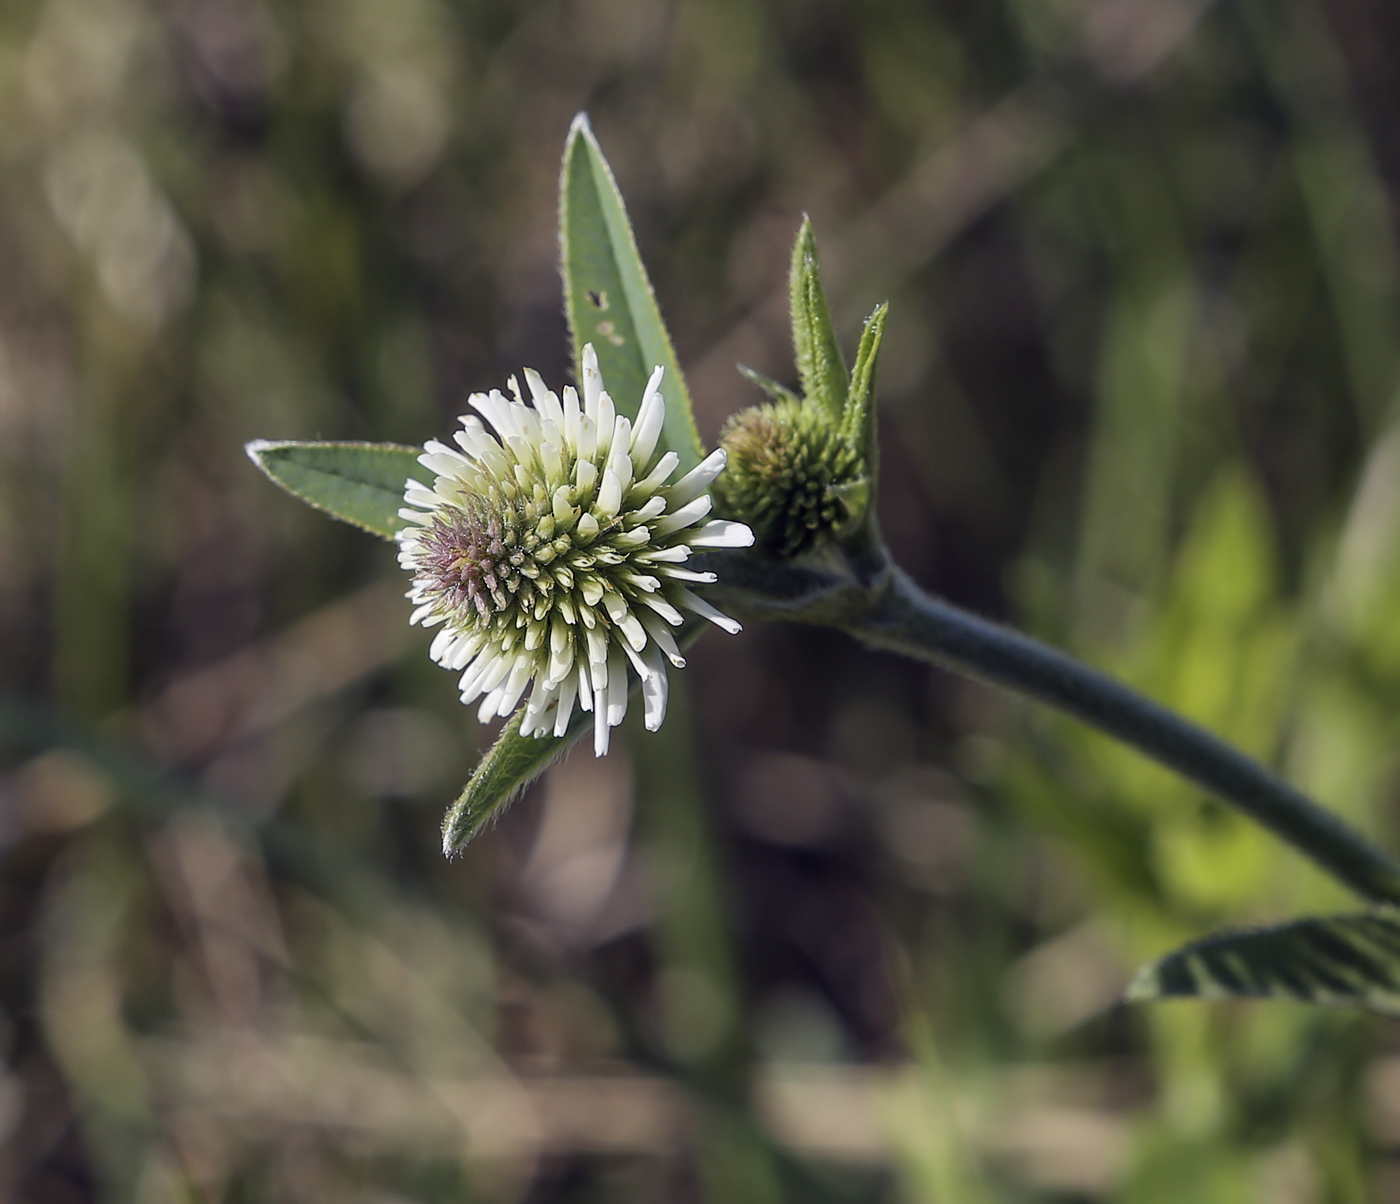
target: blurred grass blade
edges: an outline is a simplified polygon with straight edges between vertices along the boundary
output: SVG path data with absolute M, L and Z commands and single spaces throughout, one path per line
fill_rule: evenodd
M 840 350 L 822 283 L 814 235 L 810 220 L 805 214 L 792 251 L 789 281 L 792 328 L 795 358 L 804 394 L 827 408 L 834 418 L 839 418 L 845 406 L 848 378 L 844 358 Z
M 560 243 L 566 310 L 573 343 L 575 369 L 578 376 L 583 344 L 594 344 L 602 377 L 619 413 L 635 418 L 649 376 L 657 364 L 666 370 L 660 387 L 668 406 L 660 447 L 678 453 L 683 472 L 698 463 L 704 453 L 694 421 L 688 391 L 639 253 L 620 193 L 584 114 L 577 115 L 571 128 L 564 152 L 560 188 Z
M 520 728 L 526 706 L 522 703 L 508 722 L 493 746 L 481 759 L 466 786 L 445 816 L 442 827 L 444 855 L 449 857 L 458 852 L 489 823 L 498 816 L 519 793 L 593 726 L 593 715 L 576 709 L 565 736 L 561 737 L 548 736 L 539 738 L 521 735 Z
M 1277 927 L 1214 936 L 1192 944 L 1142 969 L 1127 992 L 1130 1000 L 1143 1001 L 1173 997 L 1285 999 L 1322 1004 L 1352 1005 L 1390 1014 L 1400 1014 L 1400 911 L 1385 908 L 1363 913 L 1308 918 Z
M 389 540 L 405 525 L 396 512 L 402 507 L 406 478 L 413 477 L 431 486 L 433 474 L 416 462 L 422 448 L 391 444 L 352 442 L 275 442 L 256 440 L 245 445 L 248 456 L 276 484 L 317 509 Z

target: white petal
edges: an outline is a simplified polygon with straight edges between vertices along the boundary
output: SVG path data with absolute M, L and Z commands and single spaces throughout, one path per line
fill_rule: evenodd
M 595 512 L 608 519 L 616 516 L 621 505 L 622 497 L 622 490 L 618 479 L 610 467 L 604 471 L 602 481 L 594 507 Z
M 478 708 L 477 715 L 478 723 L 487 723 L 496 715 L 499 701 L 504 691 L 504 687 L 499 687 L 485 696 Z
M 564 420 L 563 411 L 558 396 L 548 389 L 537 372 L 527 367 L 523 372 L 536 408 L 542 416 L 552 420 L 562 427 Z
M 663 565 L 657 571 L 670 580 L 682 581 L 703 584 L 712 584 L 718 579 L 716 574 L 712 572 L 700 572 L 667 565 Z
M 659 649 L 676 668 L 683 668 L 686 663 L 671 632 L 664 622 L 657 615 L 642 610 L 638 615 L 640 621 Z
M 664 369 L 657 365 L 648 381 L 638 413 L 631 441 L 630 454 L 637 472 L 643 471 L 654 453 L 655 448 L 664 425 L 665 413 L 665 402 L 659 391 L 659 385 Z
M 627 450 L 630 443 L 630 424 L 625 416 L 618 416 L 615 421 L 613 439 L 609 456 L 608 464 L 615 475 L 624 494 L 630 488 L 634 476 L 632 460 Z
M 710 512 L 713 502 L 712 496 L 707 493 L 695 498 L 655 522 L 653 529 L 655 536 L 665 536 L 693 524 Z
M 455 671 L 463 669 L 484 644 L 484 640 L 480 636 L 463 634 L 449 649 L 446 657 L 442 662 L 445 668 Z
M 526 735 L 541 736 L 547 734 L 553 723 L 552 717 L 546 714 L 550 706 L 555 700 L 557 692 L 542 681 L 537 680 L 526 706 L 521 725 L 521 732 Z
M 522 657 L 516 662 L 508 681 L 501 689 L 496 714 L 504 717 L 513 710 L 529 683 L 534 673 L 533 659 Z
M 636 670 L 642 681 L 646 681 L 653 671 L 638 650 L 634 650 L 632 646 L 626 642 L 620 642 L 619 645 L 626 656 Z
M 727 460 L 727 452 L 721 448 L 714 451 L 668 490 L 668 498 L 672 507 L 679 506 L 702 494 L 725 467 Z
M 618 623 L 618 627 L 632 648 L 639 652 L 646 646 L 646 633 L 637 616 L 629 612 Z
M 679 456 L 673 451 L 668 451 L 661 457 L 648 476 L 634 485 L 634 489 L 639 495 L 644 496 L 650 495 L 660 488 L 679 464 Z
M 659 649 L 654 646 L 646 653 L 652 675 L 643 678 L 642 689 L 644 708 L 644 721 L 646 729 L 653 732 L 659 729 L 665 717 L 669 685 L 667 672 Z
M 748 526 L 742 523 L 719 519 L 713 519 L 692 534 L 686 536 L 691 547 L 710 548 L 738 548 L 751 546 L 754 542 L 754 534 Z
M 562 394 L 564 418 L 564 432 L 570 447 L 576 449 L 579 420 L 581 416 L 581 408 L 576 390 L 571 386 L 565 386 Z
M 554 735 L 559 738 L 565 735 L 572 715 L 574 702 L 577 695 L 578 686 L 576 677 L 571 675 L 558 685 L 558 707 L 554 722 Z
M 602 692 L 598 695 L 594 716 L 594 747 L 595 757 L 603 757 L 608 753 L 610 731 L 607 721 L 606 692 Z
M 597 453 L 597 429 L 594 419 L 586 413 L 579 416 L 577 427 L 576 442 L 576 453 L 579 459 L 593 460 Z
M 599 398 L 602 391 L 602 381 L 594 346 L 590 343 L 584 346 L 582 354 L 582 380 L 584 413 L 596 421 Z
M 625 717 L 629 695 L 625 657 L 620 647 L 615 644 L 610 647 L 608 670 L 608 690 L 607 719 L 608 725 L 614 727 L 620 725 Z
M 683 617 L 671 604 L 658 594 L 642 594 L 638 600 L 658 614 L 672 626 L 677 627 L 681 626 L 684 621 Z
M 597 444 L 599 456 L 604 456 L 609 452 L 615 430 L 616 410 L 610 395 L 604 390 L 600 390 L 595 420 L 597 433 Z
M 674 595 L 680 603 L 730 633 L 735 634 L 742 630 L 741 624 L 719 611 L 688 589 L 681 587 Z

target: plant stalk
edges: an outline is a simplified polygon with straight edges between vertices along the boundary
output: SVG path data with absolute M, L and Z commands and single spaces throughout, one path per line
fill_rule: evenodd
M 1111 678 L 1042 643 L 925 594 L 906 574 L 896 568 L 884 579 L 872 605 L 838 624 L 862 641 L 940 665 L 1030 697 L 1068 713 L 1135 748 L 1246 813 L 1365 898 L 1400 904 L 1400 866 L 1369 840 L 1258 763 L 1214 735 Z

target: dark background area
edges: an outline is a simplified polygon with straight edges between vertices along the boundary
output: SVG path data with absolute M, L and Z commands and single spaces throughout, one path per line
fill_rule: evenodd
M 1213 928 L 1349 906 L 1345 892 L 1200 793 L 1086 731 L 977 685 L 795 625 L 705 636 L 682 674 L 662 733 L 629 730 L 604 762 L 575 753 L 453 863 L 439 855 L 437 823 L 488 739 L 407 620 L 394 550 L 277 492 L 242 455 L 251 437 L 421 441 L 448 433 L 467 396 L 531 365 L 558 387 L 570 367 L 556 261 L 556 171 L 570 119 L 585 108 L 622 188 L 708 442 L 754 394 L 736 361 L 791 383 L 784 273 L 801 212 L 812 214 L 837 322 L 849 349 L 874 303 L 892 302 L 880 384 L 882 526 L 897 559 L 927 588 L 1070 649 L 1220 732 L 1394 847 L 1400 733 L 1400 274 L 1400 10 L 1379 0 L 952 0 L 557 2 L 410 0 L 11 0 L 0 14 L 0 1198 L 46 1204 L 86 1201 L 909 1201 L 1388 1201 L 1400 1193 L 1400 1049 L 1389 1021 L 1283 1004 L 1121 1004 L 1134 966 Z

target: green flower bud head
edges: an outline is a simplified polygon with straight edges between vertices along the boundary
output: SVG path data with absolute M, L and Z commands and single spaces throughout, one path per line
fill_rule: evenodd
M 841 536 L 853 520 L 861 518 L 868 494 L 866 461 L 856 439 L 845 434 L 825 409 L 790 398 L 783 398 L 742 411 L 729 419 L 722 431 L 720 443 L 728 454 L 728 470 L 713 486 L 719 512 L 746 524 L 754 531 L 756 548 L 779 559 L 790 559 L 811 551 L 827 536 Z

